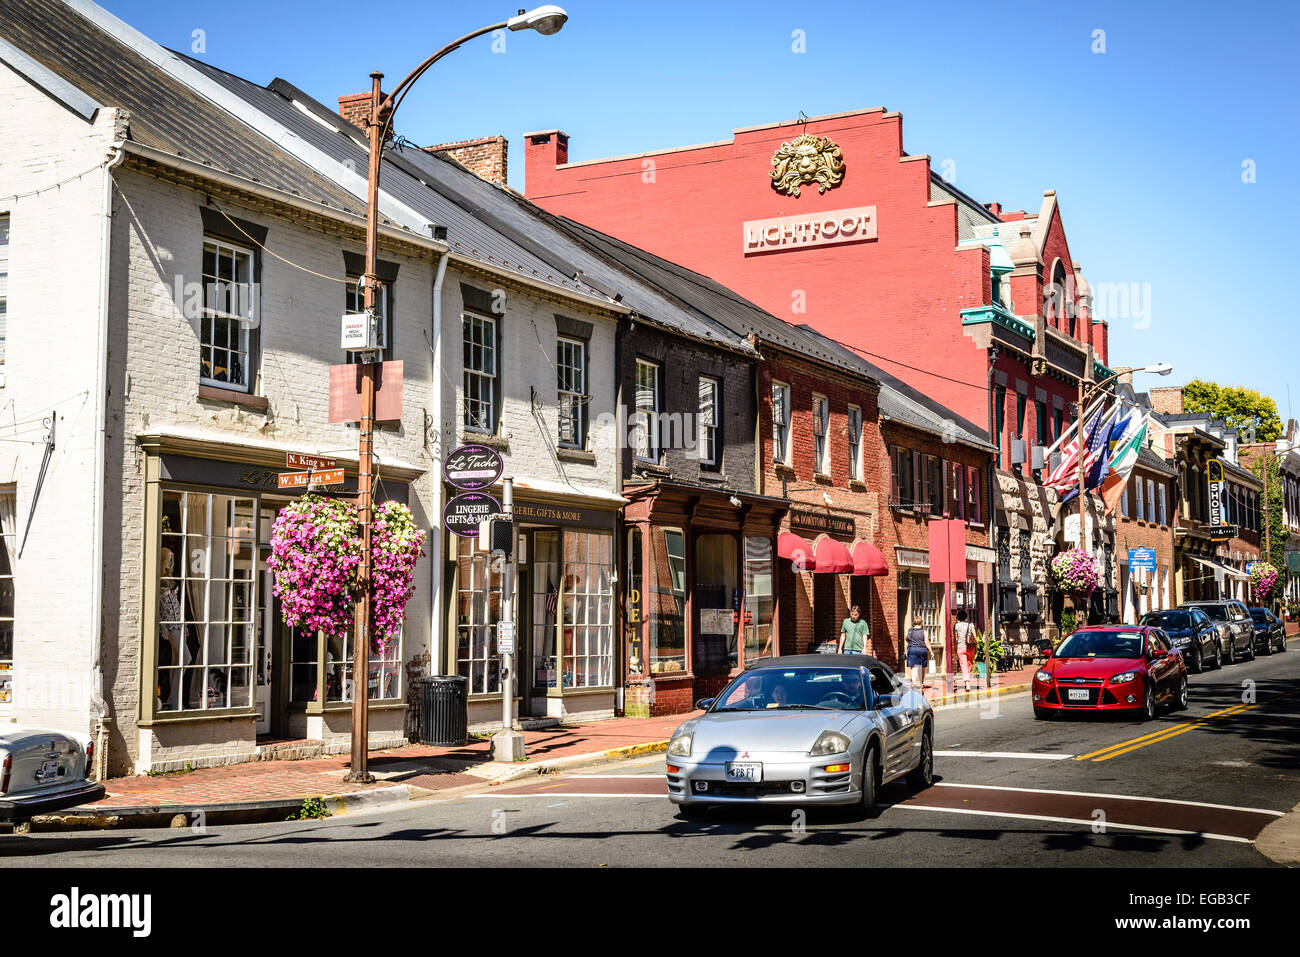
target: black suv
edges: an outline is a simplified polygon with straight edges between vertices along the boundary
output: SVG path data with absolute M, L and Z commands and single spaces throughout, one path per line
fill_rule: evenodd
M 1234 598 L 1216 601 L 1202 601 L 1182 603 L 1181 609 L 1198 609 L 1205 613 L 1215 625 L 1219 635 L 1220 651 L 1228 664 L 1233 664 L 1239 660 L 1252 660 L 1255 656 L 1255 631 L 1253 623 L 1243 603 Z
M 1266 608 L 1253 607 L 1248 610 L 1254 625 L 1256 651 L 1268 655 L 1272 654 L 1274 650 L 1281 652 L 1286 650 L 1285 628 L 1282 621 Z
M 1138 624 L 1159 628 L 1166 634 L 1172 647 L 1180 652 L 1190 671 L 1199 674 L 1208 666 L 1219 668 L 1222 664 L 1218 629 L 1205 612 L 1198 608 L 1186 608 L 1151 611 L 1142 616 Z

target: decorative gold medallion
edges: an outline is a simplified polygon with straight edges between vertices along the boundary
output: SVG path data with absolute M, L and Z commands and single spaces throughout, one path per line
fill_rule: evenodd
M 783 143 L 773 156 L 771 176 L 774 188 L 791 196 L 799 197 L 802 184 L 816 183 L 820 194 L 840 184 L 844 174 L 844 164 L 840 148 L 828 138 L 804 133 L 791 142 Z

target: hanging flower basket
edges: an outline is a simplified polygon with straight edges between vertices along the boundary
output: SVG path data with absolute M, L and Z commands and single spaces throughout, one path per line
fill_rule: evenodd
M 273 525 L 268 566 L 273 571 L 273 593 L 279 600 L 286 625 L 324 633 L 327 639 L 346 634 L 353 621 L 362 551 L 357 507 L 351 503 L 309 494 L 280 510 Z M 424 533 L 416 526 L 407 506 L 387 501 L 374 509 L 371 526 L 372 586 L 371 636 L 375 651 L 383 652 L 385 644 L 399 631 L 404 608 L 412 592 L 415 565 L 423 554 Z
M 1267 601 L 1271 596 L 1280 576 L 1277 568 L 1268 562 L 1255 562 L 1251 571 L 1251 584 L 1256 600 Z
M 1099 586 L 1099 578 L 1095 559 L 1081 548 L 1074 548 L 1063 552 L 1053 558 L 1050 565 L 1052 581 L 1058 589 L 1070 596 L 1086 598 Z

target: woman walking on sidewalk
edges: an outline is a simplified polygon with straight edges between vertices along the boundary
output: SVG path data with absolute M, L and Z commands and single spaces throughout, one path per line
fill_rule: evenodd
M 922 619 L 919 615 L 913 619 L 913 627 L 906 634 L 906 661 L 909 680 L 914 687 L 919 690 L 923 688 L 925 669 L 928 663 L 929 655 L 925 632 L 922 626 Z
M 965 608 L 957 611 L 957 622 L 954 626 L 954 642 L 958 659 L 960 664 L 965 691 L 970 692 L 970 679 L 974 660 L 976 645 L 976 629 L 974 625 L 967 621 L 967 613 Z

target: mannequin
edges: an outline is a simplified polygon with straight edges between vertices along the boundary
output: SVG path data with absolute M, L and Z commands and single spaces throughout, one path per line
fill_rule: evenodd
M 183 631 L 179 584 L 163 581 L 161 585 L 159 599 L 159 666 L 189 664 L 190 656 L 182 639 Z M 177 710 L 179 703 L 178 698 L 181 685 L 181 671 L 163 671 L 159 673 L 158 692 L 158 706 L 160 710 Z M 162 548 L 161 573 L 164 580 L 172 577 L 175 569 L 175 558 L 171 549 Z

